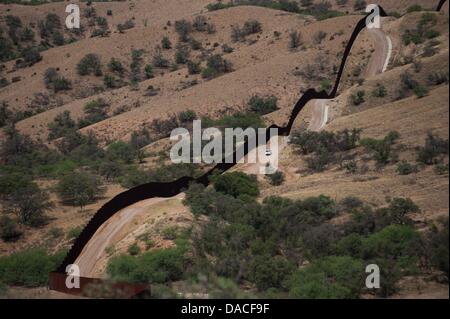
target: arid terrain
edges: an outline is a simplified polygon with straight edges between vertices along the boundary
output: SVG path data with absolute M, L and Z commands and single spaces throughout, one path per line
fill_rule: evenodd
M 173 198 L 157 197 L 140 201 L 117 212 L 98 229 L 76 260 L 84 277 L 152 283 L 159 298 L 183 297 L 354 298 L 448 298 L 448 200 L 449 77 L 448 2 L 436 13 L 438 1 L 406 0 L 379 0 L 388 16 L 381 18 L 381 29 L 364 29 L 355 41 L 334 98 L 309 100 L 296 119 L 290 136 L 279 136 L 277 176 L 258 174 L 268 158 L 259 158 L 257 163 L 238 163 L 226 173 L 214 175 L 206 190 L 193 185 Z M 310 88 L 329 93 L 333 87 L 346 46 L 358 21 L 364 17 L 365 1 L 236 1 L 233 6 L 211 0 L 134 0 L 126 1 L 75 1 L 81 8 L 81 30 L 66 29 L 66 1 L 32 5 L 0 3 L 0 296 L 7 298 L 70 298 L 74 297 L 46 289 L 46 273 L 55 269 L 90 219 L 108 201 L 128 189 L 150 182 L 169 182 L 186 175 L 198 177 L 212 165 L 173 164 L 169 158 L 171 130 L 178 127 L 192 128 L 192 120 L 201 119 L 205 127 L 267 127 L 273 124 L 285 126 L 298 99 Z M 343 279 L 325 264 L 334 257 L 343 270 L 375 261 L 395 270 L 395 274 L 381 272 L 390 282 L 381 293 L 343 283 L 344 288 L 299 290 L 297 284 L 312 288 L 315 265 L 332 278 Z M 287 272 L 293 276 L 274 278 L 263 274 Z M 262 257 L 275 263 L 257 267 Z M 31 275 L 13 274 L 14 266 Z M 245 193 L 254 184 L 258 191 Z

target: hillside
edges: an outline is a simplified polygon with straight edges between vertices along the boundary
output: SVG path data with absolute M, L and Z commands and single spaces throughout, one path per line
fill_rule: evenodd
M 441 12 L 434 12 L 434 1 L 408 0 L 379 0 L 389 17 L 382 18 L 381 30 L 363 30 L 354 43 L 334 99 L 309 101 L 298 115 L 290 135 L 280 138 L 278 175 L 255 175 L 263 162 L 236 164 L 230 171 L 212 176 L 208 188 L 192 185 L 176 196 L 167 198 L 157 197 L 139 201 L 117 212 L 98 228 L 77 259 L 83 277 L 150 282 L 157 297 L 218 297 L 229 287 L 230 298 L 248 297 L 283 298 L 448 298 L 448 244 L 449 185 L 448 172 L 449 105 L 448 66 L 448 0 Z M 31 265 L 28 270 L 33 275 L 23 278 L 9 265 L 35 259 L 53 271 L 87 224 L 102 206 L 128 189 L 151 182 L 170 182 L 184 176 L 201 177 L 212 165 L 173 164 L 169 158 L 171 130 L 178 127 L 192 128 L 192 119 L 202 119 L 204 126 L 231 127 L 266 127 L 273 124 L 286 125 L 296 102 L 310 88 L 330 93 L 351 34 L 364 13 L 356 1 L 259 1 L 235 1 L 235 5 L 211 5 L 212 0 L 134 0 L 130 1 L 80 2 L 82 31 L 71 31 L 64 27 L 66 2 L 31 5 L 0 3 L 0 232 L 0 294 L 10 298 L 65 298 L 71 296 L 44 290 L 47 280 Z M 391 281 L 381 291 L 369 291 L 353 278 L 361 276 L 358 269 L 371 262 L 379 262 Z M 331 267 L 329 280 L 338 280 L 332 289 L 315 281 L 314 267 Z M 341 267 L 355 272 L 344 281 L 336 272 Z

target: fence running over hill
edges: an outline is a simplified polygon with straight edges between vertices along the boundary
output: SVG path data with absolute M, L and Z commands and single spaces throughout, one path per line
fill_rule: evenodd
M 50 278 L 49 289 L 71 294 L 81 295 L 84 289 L 87 285 L 92 283 L 97 284 L 102 283 L 102 279 L 81 277 L 80 284 L 80 288 L 76 288 L 68 289 L 65 284 L 65 280 L 66 276 L 65 272 L 67 266 L 74 263 L 88 242 L 103 223 L 116 213 L 125 208 L 137 202 L 151 198 L 158 197 L 168 198 L 175 196 L 184 190 L 188 188 L 190 183 L 198 183 L 207 186 L 209 183 L 209 178 L 214 171 L 218 170 L 224 172 L 228 170 L 236 164 L 237 160 L 233 163 L 220 163 L 216 165 L 202 176 L 197 178 L 187 177 L 183 177 L 177 180 L 165 183 L 155 182 L 144 184 L 128 190 L 118 195 L 101 207 L 88 223 L 75 241 L 62 263 L 55 272 L 50 273 Z M 341 78 L 349 55 L 356 39 L 360 33 L 366 26 L 366 19 L 369 14 L 360 20 L 355 27 L 345 49 L 341 63 L 335 82 L 333 89 L 330 93 L 324 91 L 318 92 L 314 89 L 307 90 L 301 97 L 295 105 L 291 113 L 288 123 L 284 128 L 277 125 L 272 125 L 268 128 L 277 128 L 279 135 L 286 136 L 290 134 L 293 125 L 298 115 L 303 108 L 310 100 L 317 99 L 331 99 L 336 97 Z M 127 291 L 128 296 L 135 296 L 145 291 L 150 289 L 149 285 L 141 284 L 115 283 L 111 287 Z M 248 141 L 244 145 L 244 157 L 250 150 Z M 436 10 L 439 11 L 447 0 L 440 0 L 439 4 Z M 383 8 L 379 6 L 380 12 L 380 16 L 386 17 L 387 15 Z M 270 130 L 267 130 L 266 143 L 270 138 Z M 236 150 L 233 155 L 236 159 Z

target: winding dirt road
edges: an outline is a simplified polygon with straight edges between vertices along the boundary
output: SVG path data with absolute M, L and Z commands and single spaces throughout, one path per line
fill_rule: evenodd
M 138 202 L 118 212 L 100 227 L 82 251 L 75 263 L 80 269 L 80 275 L 84 277 L 95 277 L 97 273 L 97 269 L 103 255 L 108 247 L 112 246 L 121 239 L 127 235 L 129 226 L 132 224 L 135 217 L 149 209 L 151 206 L 164 201 L 170 200 L 171 198 L 165 198 L 157 197 Z M 172 198 L 178 198 L 181 199 L 184 197 L 184 192 Z
M 376 44 L 375 49 L 369 61 L 364 73 L 365 78 L 371 77 L 386 71 L 389 64 L 392 52 L 392 42 L 389 36 L 384 33 L 382 29 L 372 28 L 374 29 L 368 29 L 368 31 L 373 40 Z M 308 128 L 311 131 L 320 131 L 328 123 L 328 109 L 327 100 L 321 99 L 315 101 L 314 108 L 313 108 L 311 121 Z

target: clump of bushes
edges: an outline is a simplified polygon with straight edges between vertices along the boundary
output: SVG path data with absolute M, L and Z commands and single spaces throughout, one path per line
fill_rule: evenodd
M 94 175 L 82 172 L 73 172 L 61 177 L 57 184 L 56 191 L 59 197 L 64 203 L 80 207 L 81 211 L 88 204 L 94 202 L 96 198 L 97 198 L 103 194 L 105 190 L 101 186 L 99 178 Z
M 260 22 L 256 20 L 249 20 L 245 22 L 243 27 L 241 27 L 234 25 L 232 26 L 231 37 L 234 42 L 243 41 L 244 41 L 247 36 L 253 34 L 258 33 L 262 31 L 262 26 Z
M 357 106 L 365 102 L 365 92 L 364 90 L 360 90 L 350 96 L 350 98 L 353 105 Z
M 396 160 L 396 154 L 393 152 L 392 147 L 396 140 L 400 139 L 400 134 L 395 131 L 391 131 L 382 139 L 365 138 L 360 141 L 360 144 L 364 146 L 366 150 L 372 153 L 373 157 L 379 165 L 385 165 L 391 162 Z
M 431 165 L 439 163 L 439 157 L 443 155 L 449 155 L 449 141 L 441 138 L 437 136 L 430 132 L 427 136 L 424 146 L 419 147 L 417 150 L 417 161 L 427 165 Z
M 0 277 L 2 278 L 2 282 L 8 285 L 13 286 L 37 287 L 44 286 L 48 283 L 48 274 L 56 269 L 56 268 L 62 261 L 65 255 L 63 251 L 53 254 L 48 253 L 42 249 L 31 249 L 15 253 L 8 256 L 0 256 Z
M 207 61 L 207 67 L 202 70 L 202 77 L 208 79 L 210 79 L 218 76 L 224 73 L 227 73 L 232 71 L 232 64 L 227 60 L 223 58 L 220 54 L 218 54 L 211 56 Z
M 431 28 L 437 24 L 437 19 L 436 15 L 430 12 L 422 14 L 421 18 L 418 22 L 415 29 L 408 29 L 403 33 L 402 37 L 404 45 L 409 45 L 410 43 L 419 44 L 423 43 L 427 39 L 432 39 L 439 36 L 439 32 Z
M 44 80 L 47 88 L 52 89 L 53 89 L 55 93 L 60 92 L 58 91 L 70 90 L 71 88 L 71 82 L 67 79 L 62 76 L 60 76 L 55 68 L 50 68 L 48 69 L 47 69 L 44 75 Z
M 96 76 L 101 76 L 102 74 L 100 57 L 98 55 L 94 54 L 91 53 L 84 56 L 77 65 L 77 68 L 78 74 L 83 76 L 86 75 L 94 74 Z
M 250 99 L 247 104 L 250 111 L 253 112 L 263 115 L 274 112 L 274 111 L 278 110 L 277 103 L 277 98 L 274 96 L 262 97 L 257 95 L 253 95 Z
M 272 174 L 271 174 L 266 175 L 266 177 L 269 181 L 271 185 L 275 186 L 279 186 L 280 185 L 284 182 L 285 177 L 283 172 L 278 170 Z

